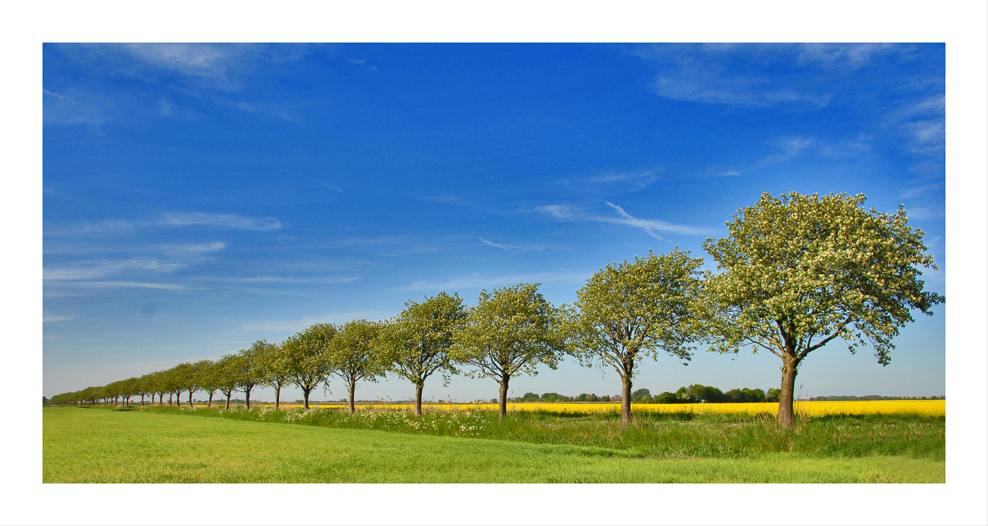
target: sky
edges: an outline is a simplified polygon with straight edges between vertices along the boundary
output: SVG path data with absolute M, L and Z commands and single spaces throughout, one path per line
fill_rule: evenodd
M 739 209 L 754 205 L 763 193 L 864 193 L 869 207 L 888 213 L 903 205 L 940 269 L 923 270 L 927 290 L 943 294 L 950 262 L 945 258 L 945 46 L 941 44 L 280 44 L 44 44 L 43 52 L 43 389 L 50 396 L 235 352 L 263 339 L 275 344 L 315 323 L 389 319 L 412 302 L 446 291 L 474 305 L 481 290 L 534 282 L 554 305 L 573 302 L 589 276 L 606 265 L 677 248 L 705 257 L 704 269 L 717 269 L 701 243 L 727 234 L 726 224 Z M 887 368 L 866 348 L 853 355 L 837 341 L 809 355 L 797 379 L 797 397 L 845 395 L 937 396 L 946 394 L 945 324 L 950 298 L 901 330 Z M 688 367 L 669 355 L 644 362 L 633 386 L 657 393 L 696 383 L 722 388 L 778 388 L 780 360 L 771 354 L 717 355 L 699 347 Z M 621 381 L 614 371 L 582 368 L 570 357 L 556 369 L 511 379 L 511 397 L 533 392 L 620 394 Z M 446 387 L 437 376 L 425 383 L 425 400 L 489 400 L 497 395 L 496 381 L 455 376 Z M 357 399 L 407 400 L 415 394 L 409 381 L 390 379 L 358 384 Z M 341 380 L 312 398 L 335 401 L 347 395 Z M 274 400 L 269 389 L 251 394 L 253 399 Z M 300 389 L 288 388 L 282 400 L 301 398 Z

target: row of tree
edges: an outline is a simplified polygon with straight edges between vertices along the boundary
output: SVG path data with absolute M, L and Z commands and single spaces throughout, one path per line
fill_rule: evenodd
M 787 194 L 778 199 L 764 193 L 757 205 L 740 210 L 728 224 L 729 236 L 704 242 L 704 247 L 717 263 L 717 273 L 700 271 L 703 260 L 679 250 L 606 266 L 590 278 L 573 304 L 554 307 L 538 291 L 538 283 L 481 292 L 477 305 L 467 309 L 457 294 L 441 293 L 420 303 L 408 302 L 400 315 L 386 322 L 352 321 L 342 325 L 316 324 L 276 345 L 260 341 L 249 348 L 214 362 L 183 363 L 173 369 L 57 397 L 52 400 L 89 400 L 174 393 L 202 391 L 228 394 L 234 389 L 246 392 L 260 385 L 274 386 L 277 398 L 283 385 L 295 384 L 303 391 L 307 408 L 309 392 L 335 374 L 346 384 L 352 412 L 357 381 L 374 381 L 390 371 L 415 385 L 415 414 L 421 414 L 422 389 L 427 378 L 438 372 L 446 382 L 453 373 L 488 377 L 499 383 L 499 415 L 505 415 L 509 380 L 520 374 L 536 374 L 540 364 L 554 369 L 565 354 L 573 355 L 582 365 L 616 370 L 622 380 L 622 423 L 630 422 L 633 380 L 643 358 L 657 359 L 661 351 L 688 363 L 698 343 L 709 344 L 709 350 L 735 354 L 744 346 L 773 353 L 782 360 L 782 382 L 778 393 L 780 424 L 793 427 L 793 398 L 796 372 L 809 353 L 840 337 L 853 354 L 859 346 L 871 344 L 881 365 L 888 365 L 897 330 L 911 320 L 912 308 L 929 315 L 944 296 L 924 291 L 918 266 L 937 268 L 922 242 L 923 232 L 909 227 L 903 207 L 891 215 L 862 208 L 865 196 Z M 689 386 L 689 399 L 712 400 L 728 396 L 712 388 Z M 736 396 L 762 398 L 766 393 L 740 391 Z

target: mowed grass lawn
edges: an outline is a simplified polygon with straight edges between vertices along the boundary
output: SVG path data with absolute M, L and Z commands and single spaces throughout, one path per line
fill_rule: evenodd
M 787 453 L 767 453 L 740 459 L 720 458 L 634 458 L 625 451 L 607 448 L 395 433 L 382 431 L 281 424 L 143 412 L 69 408 L 44 408 L 43 413 L 43 479 L 44 483 L 145 482 L 159 483 L 182 482 L 255 483 L 303 482 L 310 483 L 683 483 L 803 482 L 822 483 L 885 482 L 945 482 L 945 464 L 942 460 L 904 456 L 882 456 L 819 458 Z

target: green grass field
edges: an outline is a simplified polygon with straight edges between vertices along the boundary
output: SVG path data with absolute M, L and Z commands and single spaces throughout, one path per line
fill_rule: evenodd
M 784 451 L 751 449 L 744 455 L 655 454 L 669 448 L 668 444 L 653 452 L 615 439 L 616 447 L 589 445 L 534 437 L 466 438 L 429 434 L 279 423 L 230 418 L 199 418 L 173 410 L 123 411 L 53 407 L 43 409 L 43 481 L 47 483 L 80 482 L 221 482 L 274 483 L 278 482 L 335 483 L 536 483 L 541 482 L 586 483 L 808 482 L 821 483 L 880 482 L 945 482 L 945 466 L 942 449 L 914 448 L 891 454 L 868 452 L 848 455 L 814 451 Z M 706 426 L 703 436 L 713 436 L 739 427 L 733 422 L 718 420 Z M 506 429 L 527 429 L 525 421 L 507 425 Z M 697 440 L 687 432 L 681 440 Z M 546 417 L 530 416 L 536 423 Z M 642 434 L 641 428 L 628 434 Z

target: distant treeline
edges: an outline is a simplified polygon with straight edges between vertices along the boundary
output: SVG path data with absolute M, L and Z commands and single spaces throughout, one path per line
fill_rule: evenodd
M 911 397 L 891 396 L 869 395 L 863 396 L 828 396 L 810 397 L 808 401 L 859 401 L 882 400 L 941 400 L 945 399 L 945 396 L 933 396 Z
M 649 389 L 644 388 L 632 391 L 632 402 L 637 403 L 660 403 L 664 404 L 685 403 L 741 403 L 764 402 L 778 402 L 781 390 L 777 388 L 765 390 L 760 389 L 738 388 L 723 392 L 719 388 L 694 384 L 687 387 L 682 387 L 675 392 L 665 392 L 653 396 Z M 575 397 L 568 396 L 552 392 L 540 395 L 530 392 L 510 400 L 516 403 L 551 402 L 601 402 L 618 401 L 622 398 L 618 395 L 600 395 L 583 393 Z

